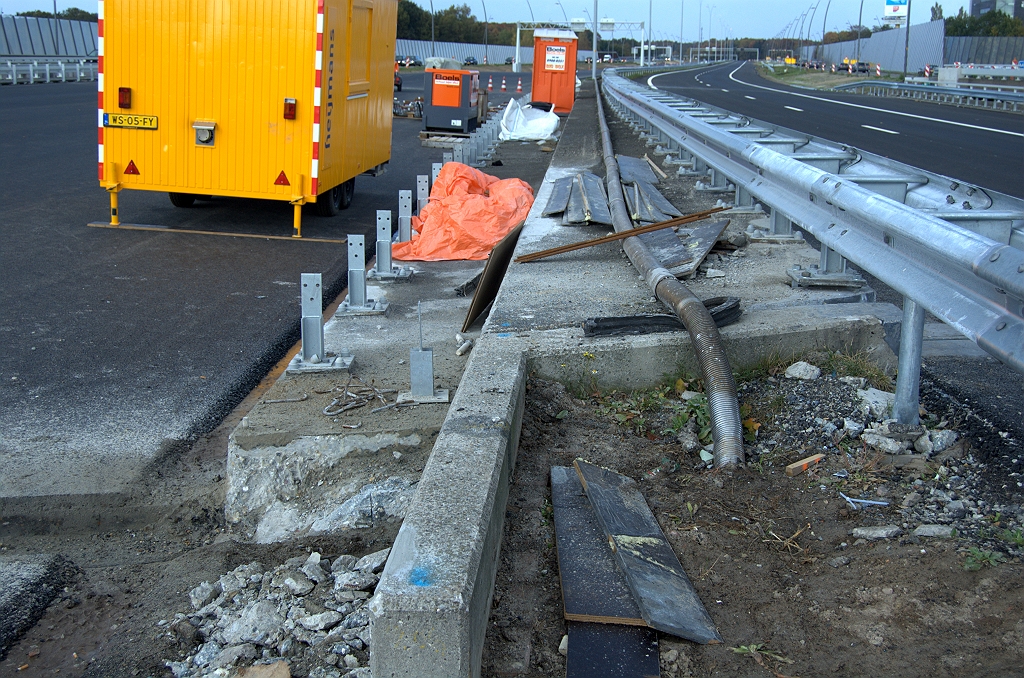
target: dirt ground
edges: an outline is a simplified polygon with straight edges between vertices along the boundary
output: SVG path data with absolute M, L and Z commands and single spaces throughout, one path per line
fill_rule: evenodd
M 644 433 L 618 423 L 608 408 L 614 396 L 572 397 L 560 383 L 530 382 L 520 446 L 507 513 L 504 541 L 485 653 L 486 676 L 563 676 L 565 661 L 556 649 L 567 627 L 563 621 L 549 483 L 550 468 L 581 458 L 634 477 L 725 641 L 722 645 L 701 646 L 661 634 L 662 676 L 865 675 L 939 676 L 954 675 L 1011 675 L 1024 659 L 1024 596 L 1020 558 L 1005 554 L 1006 562 L 972 571 L 965 568 L 970 540 L 912 538 L 899 502 L 918 478 L 902 471 L 874 471 L 867 453 L 838 454 L 839 448 L 798 447 L 797 441 L 814 439 L 803 432 L 805 403 L 828 400 L 847 416 L 856 409 L 842 383 L 829 377 L 788 408 L 783 405 L 798 386 L 761 380 L 741 393 L 741 401 L 766 418 L 757 434 L 760 440 L 775 439 L 776 445 L 733 474 L 705 469 L 695 455 L 684 455 L 669 429 L 680 404 L 670 396 L 649 414 Z M 881 524 L 904 525 L 902 537 L 857 544 L 850 534 L 855 527 Z M 821 449 L 830 454 L 821 469 L 792 478 L 783 474 L 784 465 Z M 851 495 L 890 499 L 890 506 L 852 512 L 838 496 L 837 488 Z M 757 656 L 746 650 L 756 645 L 763 650 Z M 844 481 L 831 474 L 844 471 L 849 475 Z

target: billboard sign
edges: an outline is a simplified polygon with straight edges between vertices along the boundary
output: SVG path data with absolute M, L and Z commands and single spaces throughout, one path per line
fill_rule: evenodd
M 885 0 L 885 10 L 883 18 L 884 21 L 894 23 L 905 23 L 908 18 L 908 0 Z

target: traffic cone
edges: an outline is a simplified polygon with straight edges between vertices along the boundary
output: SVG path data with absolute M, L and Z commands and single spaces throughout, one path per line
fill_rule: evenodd
M 522 93 L 523 91 L 522 86 L 522 82 L 521 77 L 520 77 L 517 84 L 516 91 L 518 93 Z
M 500 92 L 505 92 L 507 91 L 505 77 L 503 77 L 502 80 Z
M 489 76 L 487 88 L 488 93 L 489 92 L 493 91 L 493 80 L 492 76 Z

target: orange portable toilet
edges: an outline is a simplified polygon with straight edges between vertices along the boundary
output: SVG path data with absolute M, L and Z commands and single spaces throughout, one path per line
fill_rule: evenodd
M 534 52 L 532 94 L 532 100 L 549 102 L 553 104 L 555 113 L 569 113 L 573 108 L 576 86 L 577 50 L 578 38 L 574 32 L 558 29 L 539 29 L 534 31 Z

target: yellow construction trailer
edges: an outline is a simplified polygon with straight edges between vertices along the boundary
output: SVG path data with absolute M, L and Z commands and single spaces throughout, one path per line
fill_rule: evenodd
M 174 206 L 189 207 L 198 196 L 229 196 L 287 201 L 294 205 L 294 236 L 301 236 L 301 205 L 315 202 L 318 213 L 328 217 L 349 206 L 357 174 L 378 172 L 390 159 L 397 0 L 222 0 L 214 3 L 201 0 L 99 0 L 98 174 L 100 183 L 111 195 L 111 224 L 118 224 L 117 196 L 123 188 L 168 192 Z

